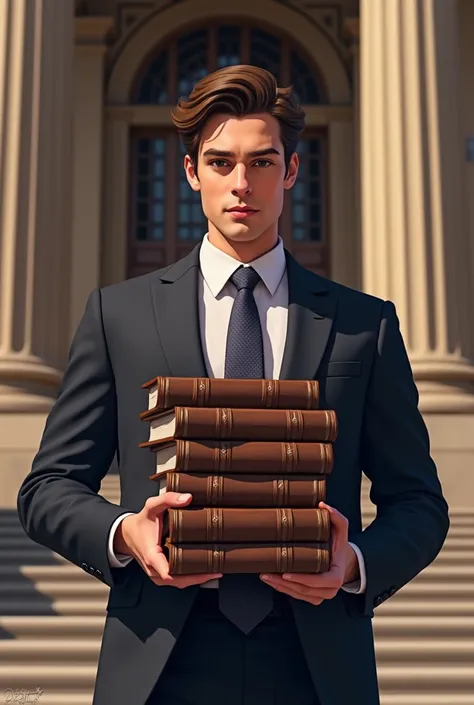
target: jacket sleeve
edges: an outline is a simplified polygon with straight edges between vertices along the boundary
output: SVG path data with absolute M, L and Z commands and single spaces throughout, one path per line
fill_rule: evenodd
M 431 563 L 441 550 L 450 525 L 447 501 L 443 496 L 435 465 L 431 457 L 428 432 L 418 407 L 418 393 L 400 330 L 396 310 L 392 302 L 386 301 L 383 305 L 376 352 L 369 382 L 361 438 L 361 468 L 371 482 L 370 499 L 376 506 L 376 517 L 366 529 L 348 538 L 360 548 L 364 556 L 367 582 L 365 594 L 351 597 L 359 614 L 373 616 L 373 609 L 390 597 Z
M 68 362 L 57 397 L 47 419 L 38 452 L 34 458 L 30 472 L 23 481 L 17 496 L 17 508 L 20 521 L 27 535 L 34 541 L 54 551 L 111 587 L 124 579 L 127 568 L 112 568 L 108 560 L 107 539 L 112 525 L 116 519 L 130 509 L 115 505 L 98 494 L 102 480 L 107 473 L 117 448 L 117 425 L 115 384 L 103 330 L 100 290 L 95 289 L 90 295 L 70 348 Z

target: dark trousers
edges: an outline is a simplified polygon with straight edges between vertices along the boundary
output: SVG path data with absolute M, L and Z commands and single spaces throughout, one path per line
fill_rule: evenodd
M 200 590 L 181 634 L 148 700 L 146 705 L 290 705 L 320 705 L 301 647 L 290 605 L 283 594 L 275 592 L 275 606 L 273 612 L 248 635 L 244 634 L 218 610 L 218 589 L 206 588 Z

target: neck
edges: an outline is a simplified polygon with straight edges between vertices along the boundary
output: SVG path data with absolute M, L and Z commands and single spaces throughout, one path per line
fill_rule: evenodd
M 277 245 L 278 241 L 278 235 L 276 230 L 267 231 L 254 240 L 250 241 L 239 241 L 231 240 L 227 238 L 210 224 L 208 235 L 209 242 L 217 248 L 240 262 L 248 263 L 267 253 Z

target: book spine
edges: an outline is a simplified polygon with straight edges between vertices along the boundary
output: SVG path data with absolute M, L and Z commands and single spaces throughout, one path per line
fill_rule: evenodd
M 252 472 L 278 474 L 330 474 L 333 464 L 333 448 L 331 444 L 315 443 L 304 443 L 272 441 L 262 442 L 195 441 L 179 439 L 176 442 L 176 460 L 175 471 L 194 472 L 239 473 L 248 473 L 251 466 Z
M 285 544 L 273 545 L 253 544 L 185 544 L 177 545 L 167 542 L 165 546 L 169 564 L 169 575 L 175 575 L 201 573 L 259 573 L 263 572 L 280 573 L 288 572 L 309 573 L 319 573 L 326 572 L 330 565 L 330 547 L 328 543 Z
M 281 508 L 255 509 L 213 508 L 207 507 L 202 509 L 180 509 L 172 508 L 168 509 L 169 527 L 169 539 L 172 543 L 249 542 L 265 543 L 308 542 L 329 542 L 331 537 L 331 527 L 329 513 L 326 509 L 301 509 Z
M 165 491 L 184 493 L 192 493 L 191 507 L 272 507 L 317 508 L 320 501 L 326 501 L 326 478 L 320 475 L 287 477 L 281 476 L 250 475 L 238 474 L 234 475 L 194 474 L 166 472 Z
M 216 439 L 223 440 L 266 441 L 335 442 L 338 429 L 336 413 L 332 410 L 311 410 L 307 411 L 282 409 L 248 409 L 229 407 L 207 408 L 183 407 L 175 407 L 176 425 L 173 438 L 187 440 L 203 440 Z
M 317 409 L 319 402 L 319 382 L 315 380 L 303 380 L 231 379 L 209 378 L 158 377 L 143 385 L 149 391 L 148 409 L 167 409 L 176 406 L 186 405 L 200 407 L 239 406 L 249 408 L 286 408 Z

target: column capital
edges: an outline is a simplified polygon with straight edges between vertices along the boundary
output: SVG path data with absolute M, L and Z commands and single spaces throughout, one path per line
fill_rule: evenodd
M 112 17 L 79 16 L 74 19 L 75 38 L 75 44 L 83 51 L 84 49 L 94 51 L 100 50 L 105 51 L 107 40 L 114 29 L 115 23 Z

